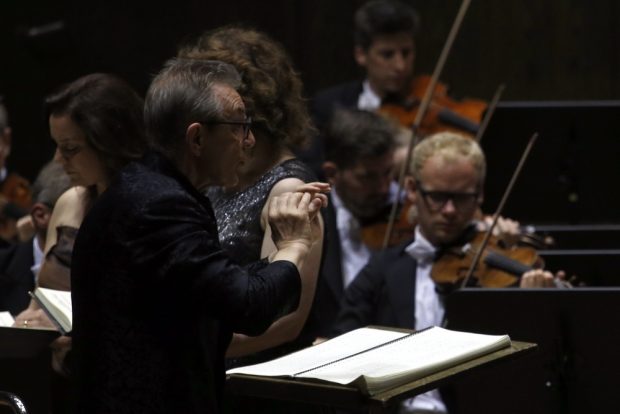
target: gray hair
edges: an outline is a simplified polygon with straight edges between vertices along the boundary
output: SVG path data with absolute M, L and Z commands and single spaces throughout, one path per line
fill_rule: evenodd
M 218 119 L 223 113 L 223 103 L 213 91 L 214 85 L 223 85 L 228 86 L 236 90 L 241 86 L 241 77 L 232 65 L 217 61 L 185 59 L 174 58 L 166 62 L 163 68 L 154 78 L 147 92 L 144 113 L 147 133 L 151 147 L 174 159 L 178 158 L 187 126 L 193 122 L 203 122 Z
M 50 208 L 53 208 L 57 200 L 64 192 L 70 188 L 71 184 L 70 179 L 63 169 L 61 164 L 54 161 L 50 161 L 41 169 L 32 187 L 32 196 L 33 202 L 45 204 Z

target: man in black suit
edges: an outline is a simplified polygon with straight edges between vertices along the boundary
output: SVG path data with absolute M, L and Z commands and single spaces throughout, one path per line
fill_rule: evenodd
M 415 147 L 411 164 L 411 175 L 406 181 L 407 196 L 417 209 L 417 223 L 414 238 L 396 247 L 385 250 L 373 257 L 346 290 L 342 303 L 342 309 L 336 321 L 336 332 L 341 333 L 369 325 L 379 325 L 420 330 L 433 325 L 442 325 L 444 311 L 442 300 L 431 274 L 436 253 L 446 246 L 464 244 L 463 240 L 472 228 L 472 223 L 483 200 L 483 185 L 486 168 L 484 155 L 476 142 L 456 133 L 440 133 L 427 138 Z M 402 412 L 446 412 L 446 407 L 436 390 L 406 401 Z M 536 270 L 524 274 L 518 284 L 522 287 L 554 287 L 552 273 Z
M 325 199 L 310 192 L 288 193 L 274 199 L 269 208 L 269 220 L 278 251 L 266 261 L 242 269 L 225 255 L 219 245 L 215 218 L 209 202 L 199 191 L 210 185 L 236 185 L 238 167 L 244 160 L 244 151 L 255 143 L 243 102 L 236 90 L 240 84 L 240 77 L 232 66 L 212 61 L 170 60 L 152 82 L 145 103 L 145 121 L 154 151 L 147 153 L 141 161 L 129 164 L 97 200 L 83 222 L 74 246 L 72 269 L 73 325 L 73 371 L 78 413 L 217 413 L 224 380 L 224 355 L 233 331 L 253 335 L 261 333 L 277 318 L 292 311 L 298 304 L 300 289 L 299 267 L 316 239 L 318 210 Z
M 366 111 L 341 109 L 336 113 L 327 137 L 327 156 L 323 166 L 324 173 L 331 185 L 330 202 L 324 213 L 326 236 L 323 258 L 312 309 L 306 327 L 319 337 L 331 336 L 334 317 L 339 312 L 341 300 L 344 290 L 370 258 L 372 248 L 362 238 L 362 226 L 376 220 L 383 220 L 388 214 L 391 203 L 396 199 L 396 185 L 393 180 L 393 157 L 395 128 L 380 115 Z
M 313 110 L 319 124 L 324 125 L 329 121 L 334 109 L 340 107 L 361 109 L 375 111 L 380 107 L 382 100 L 388 96 L 402 94 L 408 88 L 413 77 L 415 58 L 415 48 L 414 37 L 418 27 L 418 15 L 411 7 L 397 0 L 374 0 L 366 3 L 356 11 L 354 18 L 355 25 L 354 42 L 354 55 L 356 62 L 364 71 L 364 79 L 335 86 L 320 92 L 313 101 Z
M 415 49 L 414 36 L 418 28 L 418 15 L 411 7 L 397 0 L 372 0 L 361 6 L 355 13 L 354 56 L 357 63 L 364 71 L 364 79 L 334 86 L 318 93 L 313 99 L 311 105 L 311 112 L 319 130 L 323 133 L 330 123 L 335 110 L 339 108 L 357 109 L 376 111 L 387 96 L 407 94 L 413 77 L 415 58 Z M 323 160 L 324 142 L 323 135 L 319 135 L 305 154 L 299 154 L 301 158 L 312 166 L 320 166 Z
M 0 311 L 8 311 L 16 315 L 26 308 L 30 301 L 29 291 L 34 289 L 37 274 L 43 258 L 43 254 L 48 225 L 53 208 L 57 200 L 70 186 L 70 179 L 64 172 L 61 165 L 52 161 L 47 164 L 39 173 L 33 185 L 33 204 L 30 209 L 30 221 L 34 230 L 34 237 L 27 241 L 14 243 L 10 247 L 0 250 Z

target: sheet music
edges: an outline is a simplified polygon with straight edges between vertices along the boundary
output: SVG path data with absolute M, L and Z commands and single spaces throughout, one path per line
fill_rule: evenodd
M 0 312 L 0 326 L 3 327 L 11 327 L 14 323 L 14 319 L 10 312 L 6 311 L 2 311 L 4 312 Z
M 317 345 L 265 363 L 228 370 L 226 374 L 241 373 L 252 375 L 275 376 L 288 376 L 317 367 L 328 361 L 334 361 L 395 339 L 409 335 L 408 333 L 372 328 L 360 328 Z
M 435 327 L 390 344 L 388 348 L 377 348 L 357 357 L 346 359 L 335 364 L 325 366 L 316 370 L 300 375 L 300 377 L 316 378 L 343 384 L 351 383 L 362 374 L 367 377 L 374 378 L 397 376 L 402 372 L 415 371 L 421 377 L 442 368 L 451 366 L 458 362 L 472 358 L 477 355 L 483 355 L 493 349 L 501 348 L 500 343 L 507 347 L 510 342 L 508 336 L 497 336 L 451 331 Z

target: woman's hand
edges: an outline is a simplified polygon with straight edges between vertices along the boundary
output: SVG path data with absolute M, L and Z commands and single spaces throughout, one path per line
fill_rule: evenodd
M 56 327 L 53 323 L 48 317 L 43 310 L 35 306 L 30 306 L 26 310 L 22 311 L 15 319 L 14 327 L 27 328 L 51 328 L 55 329 Z

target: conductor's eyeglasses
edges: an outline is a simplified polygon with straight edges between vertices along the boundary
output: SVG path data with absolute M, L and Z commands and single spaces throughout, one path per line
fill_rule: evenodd
M 200 123 L 207 125 L 221 125 L 219 124 L 228 125 L 235 125 L 242 126 L 243 130 L 243 139 L 247 139 L 252 125 L 252 121 L 251 117 L 246 117 L 245 121 L 229 121 L 219 120 L 205 121 Z

